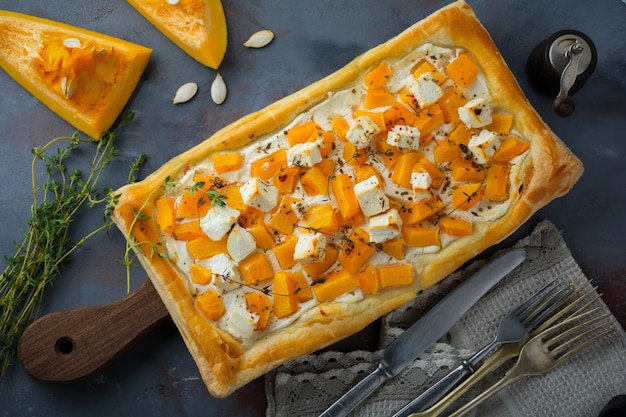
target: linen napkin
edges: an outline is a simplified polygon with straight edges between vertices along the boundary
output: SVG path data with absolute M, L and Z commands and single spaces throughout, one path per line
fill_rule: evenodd
M 382 386 L 353 412 L 350 416 L 378 417 L 391 415 L 473 353 L 492 340 L 495 335 L 501 317 L 548 282 L 556 278 L 569 283 L 584 276 L 555 226 L 550 221 L 542 221 L 530 235 L 516 243 L 514 247 L 532 246 L 539 249 L 538 254 L 513 271 L 468 311 L 444 338 L 430 348 L 397 377 Z M 626 393 L 626 334 L 611 315 L 615 331 L 543 376 L 527 377 L 503 390 L 468 415 L 523 417 L 561 416 L 582 417 L 596 416 L 605 404 L 615 395 Z M 281 366 L 266 375 L 267 416 L 276 417 L 316 416 L 377 366 L 381 356 L 381 350 L 373 352 L 365 351 L 342 352 L 330 351 L 305 356 Z M 486 261 L 476 261 L 420 295 L 414 300 L 383 317 L 379 342 L 380 349 L 384 348 L 448 292 Z M 504 369 L 488 376 L 457 402 L 456 407 L 496 381 L 504 374 Z M 599 299 L 592 305 L 610 313 L 603 301 Z M 591 290 L 592 284 L 584 283 Z

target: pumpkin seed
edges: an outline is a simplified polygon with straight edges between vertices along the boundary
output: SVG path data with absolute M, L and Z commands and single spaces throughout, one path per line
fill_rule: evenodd
M 227 94 L 227 90 L 226 85 L 220 73 L 217 73 L 216 77 L 213 82 L 211 88 L 211 97 L 213 101 L 217 104 L 222 104 L 225 100 Z
M 178 4 L 180 0 L 166 0 L 167 3 L 171 5 L 176 5 Z
M 243 45 L 249 48 L 261 48 L 267 45 L 272 41 L 274 37 L 274 33 L 269 30 L 260 30 L 252 35 Z
M 173 99 L 173 104 L 177 104 L 186 102 L 193 98 L 198 91 L 198 87 L 196 83 L 190 82 L 186 83 L 179 87 Z
M 63 45 L 68 48 L 79 48 L 81 45 L 81 43 L 79 39 L 77 38 L 67 38 L 63 40 Z

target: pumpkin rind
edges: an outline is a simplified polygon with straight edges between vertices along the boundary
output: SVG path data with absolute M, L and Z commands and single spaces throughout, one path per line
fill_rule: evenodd
M 0 66 L 17 82 L 51 110 L 77 129 L 97 140 L 110 128 L 123 109 L 134 90 L 150 58 L 152 49 L 113 37 L 62 23 L 14 12 L 0 10 Z

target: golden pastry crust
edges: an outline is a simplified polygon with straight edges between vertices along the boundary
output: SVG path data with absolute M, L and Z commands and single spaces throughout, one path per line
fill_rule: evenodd
M 132 236 L 138 247 L 137 255 L 172 316 L 197 364 L 210 392 L 217 397 L 223 397 L 280 364 L 329 345 L 360 330 L 382 315 L 414 298 L 420 291 L 437 283 L 477 254 L 511 234 L 537 210 L 553 199 L 566 193 L 582 174 L 582 164 L 549 129 L 529 104 L 488 34 L 465 1 L 458 1 L 438 11 L 387 42 L 363 54 L 335 73 L 279 101 L 228 126 L 194 148 L 174 158 L 143 181 L 122 188 L 116 192 L 121 197 L 112 217 L 125 235 Z M 146 256 L 153 245 L 161 241 L 161 234 L 153 215 L 155 202 L 164 192 L 162 186 L 168 177 L 177 178 L 187 168 L 207 159 L 216 151 L 237 150 L 278 129 L 284 128 L 298 115 L 326 99 L 329 92 L 337 92 L 361 79 L 382 61 L 402 57 L 426 42 L 445 47 L 462 48 L 473 55 L 487 81 L 492 98 L 500 109 L 514 115 L 513 128 L 530 144 L 528 156 L 515 175 L 511 203 L 504 215 L 487 222 L 478 222 L 472 234 L 455 239 L 437 252 L 421 255 L 411 260 L 416 276 L 412 284 L 388 288 L 375 294 L 369 294 L 356 302 L 328 301 L 307 310 L 279 331 L 270 332 L 248 344 L 243 344 L 200 314 L 195 306 L 188 281 L 168 258 Z M 148 214 L 148 219 L 136 217 L 137 211 Z

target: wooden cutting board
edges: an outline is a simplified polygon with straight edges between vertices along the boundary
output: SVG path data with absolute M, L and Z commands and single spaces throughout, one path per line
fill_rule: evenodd
M 169 317 L 168 312 L 150 280 L 146 279 L 140 288 L 123 299 L 107 304 L 73 309 L 52 313 L 40 318 L 27 327 L 20 340 L 18 348 L 18 358 L 26 373 L 39 382 L 61 384 L 77 382 L 94 375 L 160 322 Z

